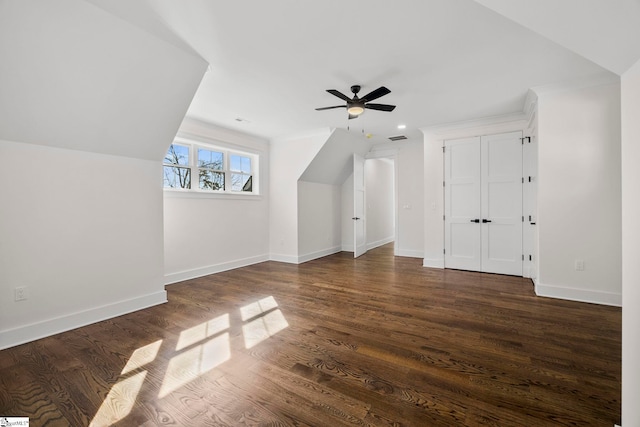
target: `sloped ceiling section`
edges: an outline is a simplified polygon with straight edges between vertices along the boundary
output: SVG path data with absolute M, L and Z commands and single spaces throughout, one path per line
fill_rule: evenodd
M 596 77 L 612 73 L 541 35 L 472 0 L 404 0 L 396 2 L 385 0 L 324 0 L 320 1 L 276 0 L 262 1 L 146 0 L 151 12 L 161 17 L 168 27 L 201 54 L 211 65 L 187 113 L 194 118 L 271 139 L 306 133 L 319 128 L 363 129 L 380 142 L 397 133 L 397 125 L 406 124 L 404 132 L 409 138 L 421 138 L 418 128 L 521 112 L 529 88 Z M 348 120 L 343 108 L 317 112 L 315 108 L 340 104 L 340 99 L 327 93 L 325 89 L 336 89 L 346 94 L 354 83 L 362 85 L 362 95 L 383 85 L 392 91 L 378 102 L 398 105 L 393 112 L 368 111 L 356 120 Z
M 310 182 L 333 185 L 341 185 L 353 172 L 353 154 L 356 153 L 363 157 L 370 151 L 372 144 L 370 140 L 363 135 L 356 134 L 342 129 L 335 129 L 326 142 L 301 176 L 299 180 Z
M 83 0 L 58 0 L 54 2 L 43 0 L 1 0 L 0 8 L 0 139 L 159 161 L 174 137 L 205 72 L 208 63 L 192 51 L 180 48 L 177 43 L 169 43 Z
M 636 0 L 535 0 L 476 0 L 477 2 L 571 50 L 599 65 L 617 74 L 621 75 L 640 58 L 640 2 Z

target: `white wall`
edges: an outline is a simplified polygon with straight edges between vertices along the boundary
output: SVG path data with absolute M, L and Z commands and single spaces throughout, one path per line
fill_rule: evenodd
M 268 167 L 269 161 L 267 141 L 248 135 L 204 123 L 191 119 L 185 119 L 178 134 L 182 138 L 196 142 L 210 143 L 228 148 L 242 150 L 259 156 L 257 175 L 260 195 L 226 195 L 198 194 L 169 190 L 164 190 L 164 241 L 165 283 L 171 283 L 269 260 L 269 217 L 268 202 L 269 198 Z
M 334 218 L 339 213 L 335 197 L 341 196 L 342 184 L 353 171 L 353 152 L 363 155 L 370 150 L 371 142 L 361 135 L 335 128 L 333 131 L 325 130 L 310 135 L 271 140 L 270 156 L 271 160 L 270 171 L 271 190 L 270 195 L 270 256 L 272 260 L 294 263 L 302 262 L 338 251 L 341 246 L 340 239 L 333 236 L 327 242 L 327 236 L 317 236 L 316 223 L 321 213 L 311 207 L 322 208 L 323 219 Z M 339 218 L 324 224 L 325 231 L 338 232 L 341 228 L 341 222 Z M 300 188 L 304 198 L 300 201 L 299 194 L 298 181 L 302 182 Z M 318 200 L 313 200 L 314 195 L 325 201 L 325 205 L 320 204 Z M 311 183 L 323 184 L 327 187 L 308 185 Z
M 425 134 L 424 153 L 424 207 L 425 211 L 424 220 L 424 255 L 423 264 L 425 267 L 438 268 L 444 268 L 444 256 L 443 252 L 444 244 L 444 224 L 443 220 L 444 210 L 444 192 L 442 183 L 444 178 L 443 155 L 443 140 L 436 135 Z
M 571 90 L 538 93 L 538 210 L 539 280 L 536 284 L 536 294 L 576 300 L 616 305 L 621 305 L 621 210 L 620 85 L 615 83 Z M 574 262 L 579 259 L 584 261 L 584 271 L 576 271 Z
M 398 154 L 396 162 L 397 174 L 397 194 L 398 212 L 395 249 L 397 256 L 417 257 L 422 258 L 424 254 L 424 193 L 425 183 L 424 178 L 425 170 L 423 160 L 423 151 L 424 143 L 420 140 L 406 140 L 398 145 Z
M 136 159 L 14 142 L 0 141 L 0 151 L 4 166 L 0 170 L 0 180 L 3 184 L 0 191 L 0 282 L 0 349 L 167 301 L 162 279 L 162 171 L 160 162 Z M 28 300 L 14 302 L 14 287 L 27 287 Z
M 640 61 L 639 61 L 623 75 L 621 81 L 622 113 L 622 274 L 622 319 L 622 416 L 623 426 L 640 425 L 640 406 L 636 403 L 640 392 L 640 335 L 637 330 L 640 323 L 640 226 L 640 166 L 640 102 Z
M 303 262 L 341 251 L 342 226 L 341 215 L 341 194 L 342 186 L 302 181 L 298 181 L 298 245 L 299 257 L 298 262 Z
M 277 261 L 293 263 L 297 263 L 299 254 L 298 245 L 298 180 L 309 164 L 330 136 L 331 132 L 328 128 L 311 134 L 270 140 L 270 156 L 269 173 L 270 190 L 269 197 L 269 224 L 270 258 Z
M 366 212 L 366 230 L 367 248 L 370 249 L 380 246 L 395 240 L 395 172 L 394 161 L 389 159 L 366 159 L 365 164 Z
M 163 285 L 162 170 L 161 161 L 182 120 L 208 64 L 174 37 L 159 38 L 83 0 L 35 1 L 0 1 L 0 141 L 0 149 L 5 166 L 0 169 L 0 200 L 0 347 L 10 346 L 167 301 Z M 27 286 L 28 300 L 14 302 L 14 287 Z

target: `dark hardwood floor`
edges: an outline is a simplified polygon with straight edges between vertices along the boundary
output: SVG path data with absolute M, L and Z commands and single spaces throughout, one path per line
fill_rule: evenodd
M 297 265 L 269 262 L 168 286 L 169 303 L 26 344 L 0 352 L 0 415 L 29 416 L 32 426 L 143 425 L 203 426 L 207 425 L 334 426 L 612 426 L 620 421 L 621 371 L 621 310 L 617 308 L 535 297 L 530 280 L 505 276 L 422 268 L 420 259 L 394 257 L 390 244 L 354 260 L 348 252 Z

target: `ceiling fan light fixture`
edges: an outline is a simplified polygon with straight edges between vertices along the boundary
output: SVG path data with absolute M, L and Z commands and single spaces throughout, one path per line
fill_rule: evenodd
M 346 108 L 348 112 L 348 119 L 354 119 L 358 117 L 367 109 L 389 112 L 393 111 L 396 106 L 386 104 L 372 103 L 371 101 L 375 100 L 392 92 L 387 88 L 382 86 L 359 99 L 358 94 L 361 88 L 358 84 L 351 86 L 351 90 L 354 95 L 352 99 L 337 90 L 333 89 L 327 89 L 327 92 L 347 102 L 345 104 L 326 107 L 316 108 L 317 111 L 327 110 L 341 108 Z
M 362 106 L 358 105 L 353 105 L 348 108 L 348 112 L 350 115 L 357 116 L 363 113 L 364 112 L 364 108 Z

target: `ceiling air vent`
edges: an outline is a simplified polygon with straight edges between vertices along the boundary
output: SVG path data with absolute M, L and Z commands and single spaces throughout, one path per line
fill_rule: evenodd
M 407 137 L 403 135 L 397 135 L 399 136 L 394 136 L 387 138 L 390 139 L 391 141 L 395 141 L 406 140 L 407 138 Z

